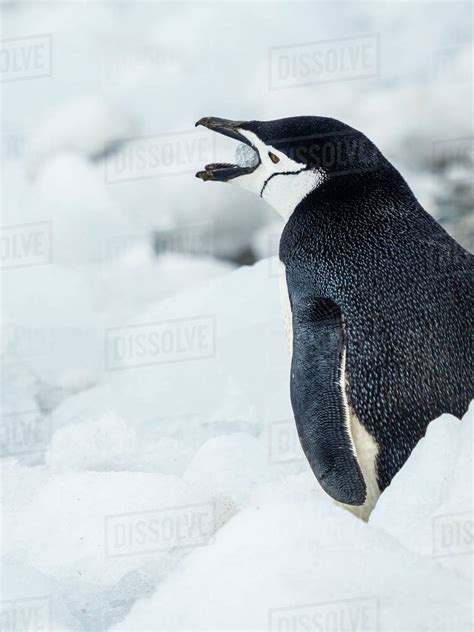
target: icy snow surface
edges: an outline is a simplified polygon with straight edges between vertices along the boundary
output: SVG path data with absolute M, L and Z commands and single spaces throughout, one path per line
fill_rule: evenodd
M 102 373 L 96 384 L 75 394 L 71 392 L 45 417 L 49 435 L 39 447 L 45 454 L 36 465 L 12 457 L 3 461 L 3 552 L 6 563 L 3 578 L 6 599 L 32 599 L 40 594 L 50 596 L 56 629 L 121 630 L 220 629 L 285 629 L 291 620 L 320 622 L 324 630 L 344 630 L 349 621 L 359 621 L 355 630 L 471 630 L 472 516 L 472 432 L 474 405 L 462 422 L 447 414 L 432 423 L 427 434 L 384 494 L 367 525 L 337 506 L 319 488 L 299 448 L 288 399 L 288 358 L 280 313 L 275 261 L 267 259 L 150 306 L 135 322 L 162 323 L 178 315 L 185 320 L 212 314 L 215 330 L 214 353 L 186 361 L 166 363 L 158 356 L 155 364 Z M 27 407 L 34 391 L 31 380 L 17 376 L 14 382 Z

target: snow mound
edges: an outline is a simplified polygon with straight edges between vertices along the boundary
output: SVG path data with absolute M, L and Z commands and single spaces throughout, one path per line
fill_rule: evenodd
M 358 629 L 363 630 L 469 630 L 472 622 L 469 611 L 471 590 L 468 583 L 441 567 L 433 560 L 420 557 L 380 530 L 363 523 L 317 494 L 300 477 L 295 480 L 299 496 L 295 498 L 291 484 L 284 493 L 276 489 L 270 489 L 242 511 L 220 530 L 213 545 L 206 549 L 194 551 L 160 587 L 152 598 L 137 604 L 116 630 L 148 630 L 152 621 L 154 629 L 173 630 L 193 629 L 212 630 L 238 629 L 259 630 L 307 629 L 340 630 Z
M 209 439 L 197 452 L 184 474 L 184 480 L 191 484 L 210 489 L 216 494 L 221 495 L 232 500 L 237 506 L 242 506 L 258 483 L 268 477 L 266 470 L 268 463 L 264 443 L 251 436 L 241 433 L 232 434 Z
M 127 471 L 160 472 L 166 474 L 180 474 L 193 455 L 192 450 L 175 439 L 162 439 L 153 442 L 140 436 L 131 425 L 127 424 L 114 414 L 106 414 L 99 418 L 67 426 L 58 430 L 54 435 L 45 460 L 52 468 L 62 470 L 68 469 L 90 471 Z
M 171 571 L 190 548 L 209 545 L 216 531 L 232 515 L 232 508 L 225 502 L 188 485 L 179 478 L 160 474 L 132 472 L 59 472 L 41 468 L 42 476 L 33 480 L 34 470 L 30 468 L 26 473 L 11 465 L 6 471 L 15 477 L 7 498 L 14 505 L 1 508 L 6 518 L 3 525 L 2 553 L 13 565 L 13 571 L 19 566 L 50 579 L 49 595 L 53 601 L 64 602 L 71 617 L 79 618 L 83 626 L 105 629 L 124 616 L 135 600 L 153 590 L 164 575 Z M 26 491 L 21 488 L 25 480 L 29 483 Z M 6 574 L 5 583 L 10 584 Z
M 431 423 L 425 436 L 418 444 L 407 462 L 381 497 L 370 519 L 371 525 L 386 530 L 407 548 L 417 553 L 435 558 L 439 564 L 464 574 L 469 578 L 472 574 L 473 532 L 474 524 L 473 503 L 474 401 L 461 422 L 451 415 L 443 415 Z

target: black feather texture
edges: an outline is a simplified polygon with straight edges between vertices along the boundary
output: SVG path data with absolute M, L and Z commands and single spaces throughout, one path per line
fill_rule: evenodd
M 267 126 L 267 142 L 284 137 L 285 153 L 299 151 L 308 154 L 308 144 L 326 142 L 340 148 L 338 164 L 327 164 L 325 181 L 298 205 L 285 226 L 280 243 L 280 258 L 285 265 L 295 335 L 298 339 L 299 313 L 324 301 L 332 301 L 340 310 L 345 344 L 349 403 L 359 420 L 380 445 L 377 466 L 379 488 L 383 490 L 404 463 L 432 420 L 446 411 L 460 417 L 465 413 L 474 393 L 472 355 L 473 259 L 421 206 L 401 175 L 363 134 L 337 121 L 315 117 L 302 117 L 260 124 Z M 297 425 L 310 388 L 314 400 L 327 402 L 328 394 L 321 385 L 321 376 L 312 374 L 325 370 L 314 349 L 314 363 L 308 363 L 307 355 L 300 353 L 297 346 L 293 358 L 292 375 L 299 375 L 298 383 L 292 385 L 292 399 Z M 360 144 L 355 153 L 344 140 L 344 135 Z M 315 317 L 313 335 L 318 336 L 321 329 Z M 304 423 L 318 423 L 307 418 Z

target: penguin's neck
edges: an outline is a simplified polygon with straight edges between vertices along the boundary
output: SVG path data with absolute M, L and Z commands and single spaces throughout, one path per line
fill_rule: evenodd
M 318 170 L 308 169 L 304 169 L 295 173 L 287 173 L 275 174 L 266 181 L 261 193 L 261 197 L 271 205 L 286 222 L 290 218 L 294 211 L 307 196 L 318 189 L 324 181 L 324 174 Z
M 295 173 L 284 172 L 272 174 L 266 181 L 260 193 L 261 197 L 271 205 L 286 222 L 300 207 L 309 205 L 313 207 L 330 202 L 334 204 L 341 203 L 346 203 L 354 196 L 362 194 L 368 196 L 372 190 L 378 189 L 382 186 L 394 186 L 399 190 L 407 189 L 411 197 L 414 197 L 402 177 L 389 162 L 377 172 L 364 172 L 336 175 L 330 175 L 321 170 L 305 168 Z

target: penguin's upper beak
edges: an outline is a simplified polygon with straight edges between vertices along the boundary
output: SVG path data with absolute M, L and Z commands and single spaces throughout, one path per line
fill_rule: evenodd
M 253 172 L 261 161 L 259 156 L 256 166 L 242 166 L 230 163 L 212 163 L 205 166 L 204 170 L 198 172 L 194 175 L 204 181 L 211 180 L 225 182 L 239 176 Z M 237 140 L 250 146 L 258 153 L 256 149 L 239 129 L 246 123 L 243 121 L 235 121 L 214 117 L 204 117 L 196 122 L 195 127 L 201 125 L 219 133 Z

